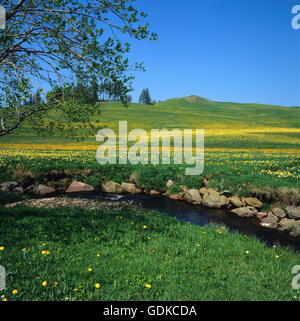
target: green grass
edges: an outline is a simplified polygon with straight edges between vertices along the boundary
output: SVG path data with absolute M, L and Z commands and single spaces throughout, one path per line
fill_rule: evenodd
M 251 148 L 260 149 L 299 149 L 300 141 L 300 108 L 294 108 L 257 104 L 246 104 L 227 102 L 215 102 L 195 96 L 171 99 L 150 106 L 133 103 L 127 108 L 118 102 L 102 103 L 102 110 L 100 115 L 91 117 L 91 121 L 95 127 L 95 136 L 101 126 L 110 128 L 118 132 L 118 125 L 120 120 L 128 120 L 128 130 L 136 128 L 142 128 L 146 130 L 154 129 L 193 128 L 200 128 L 205 130 L 205 148 L 212 148 L 247 149 Z M 8 135 L 0 138 L 0 143 L 16 143 L 17 137 L 22 136 L 22 140 L 31 143 L 59 143 L 63 139 L 49 137 L 41 139 L 32 131 L 30 122 L 25 122 L 24 128 L 17 131 L 17 135 Z M 96 143 L 94 137 L 90 137 L 88 141 Z M 68 138 L 65 143 L 72 142 Z
M 157 212 L 143 210 L 136 207 L 125 206 L 93 211 L 69 209 L 36 209 L 28 208 L 0 209 L 0 245 L 6 248 L 0 252 L 0 262 L 7 270 L 7 288 L 2 294 L 9 300 L 78 300 L 299 300 L 300 291 L 291 289 L 291 281 L 294 276 L 291 272 L 293 266 L 299 264 L 300 256 L 289 249 L 280 247 L 269 248 L 254 238 L 235 233 L 231 234 L 225 228 L 213 226 L 201 227 L 181 222 Z M 50 255 L 43 255 L 41 251 L 49 251 Z M 98 289 L 94 288 L 96 283 L 102 286 Z M 16 296 L 11 292 L 18 289 Z M 150 284 L 152 288 L 146 288 L 146 284 Z M 46 280 L 47 286 L 41 286 Z

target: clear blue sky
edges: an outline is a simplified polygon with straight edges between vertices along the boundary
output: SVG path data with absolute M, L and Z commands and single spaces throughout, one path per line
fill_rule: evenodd
M 292 15 L 291 10 L 294 5 L 300 4 L 300 0 L 171 0 L 137 0 L 135 6 L 149 14 L 148 20 L 152 30 L 158 33 L 160 42 L 133 41 L 130 56 L 131 62 L 143 61 L 147 71 L 135 73 L 133 98 L 136 102 L 143 87 L 148 87 L 153 99 L 160 100 L 194 94 L 218 101 L 251 102 L 290 106 L 300 106 L 300 30 L 294 30 L 291 26 Z

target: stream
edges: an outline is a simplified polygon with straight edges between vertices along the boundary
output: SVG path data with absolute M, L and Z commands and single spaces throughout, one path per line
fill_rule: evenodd
M 265 242 L 268 246 L 272 247 L 278 243 L 284 246 L 291 246 L 295 251 L 300 252 L 300 244 L 299 239 L 294 238 L 283 232 L 277 230 L 265 228 L 259 225 L 257 218 L 242 218 L 231 213 L 230 210 L 220 209 L 210 209 L 198 205 L 194 205 L 181 201 L 171 200 L 167 197 L 155 196 L 150 196 L 146 194 L 124 195 L 98 194 L 83 195 L 82 197 L 92 199 L 121 202 L 119 201 L 130 201 L 137 205 L 147 209 L 154 210 L 164 213 L 172 217 L 176 217 L 180 221 L 194 224 L 204 226 L 210 223 L 215 223 L 221 225 L 225 225 L 231 231 L 236 231 L 248 235 L 254 235 L 259 239 Z

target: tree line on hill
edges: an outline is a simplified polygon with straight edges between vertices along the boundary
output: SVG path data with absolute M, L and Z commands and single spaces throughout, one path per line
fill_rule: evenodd
M 55 101 L 64 99 L 65 100 L 71 100 L 77 103 L 82 104 L 87 104 L 85 103 L 94 104 L 100 102 L 117 101 L 121 101 L 124 103 L 132 103 L 132 96 L 128 94 L 124 95 L 122 85 L 121 83 L 117 83 L 105 82 L 99 85 L 96 81 L 89 86 L 82 84 L 73 85 L 69 86 L 60 86 L 56 85 L 53 89 L 47 92 L 46 96 L 43 99 L 39 90 L 34 94 L 30 95 L 30 97 L 21 103 L 25 106 L 29 106 L 38 105 L 42 103 L 55 103 Z
M 123 94 L 122 84 L 118 83 L 105 82 L 99 85 L 96 81 L 90 86 L 88 86 L 80 83 L 76 85 L 63 87 L 57 85 L 50 91 L 46 95 L 44 100 L 41 95 L 41 91 L 37 91 L 33 96 L 33 94 L 26 100 L 21 103 L 25 106 L 29 106 L 38 105 L 45 102 L 50 103 L 55 103 L 55 101 L 63 99 L 72 99 L 74 102 L 83 104 L 88 103 L 94 104 L 98 102 L 121 101 L 127 103 L 132 103 L 132 96 L 128 94 L 124 96 Z M 143 89 L 139 97 L 139 103 L 149 105 L 155 105 L 156 101 L 151 99 L 150 90 L 149 92 L 149 88 Z

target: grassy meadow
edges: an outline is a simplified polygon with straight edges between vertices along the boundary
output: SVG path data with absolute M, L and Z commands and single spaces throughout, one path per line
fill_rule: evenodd
M 215 102 L 196 96 L 172 99 L 150 106 L 132 103 L 127 109 L 120 102 L 103 103 L 101 116 L 92 118 L 92 124 L 97 128 L 107 127 L 113 129 L 118 135 L 119 120 L 128 120 L 128 131 L 135 128 L 142 128 L 148 131 L 150 137 L 150 130 L 167 128 L 192 129 L 200 128 L 205 130 L 205 167 L 203 175 L 210 175 L 212 187 L 231 190 L 240 194 L 267 191 L 275 195 L 281 195 L 279 201 L 289 201 L 290 188 L 294 189 L 293 196 L 300 188 L 300 109 L 265 105 Z M 50 137 L 37 137 L 30 128 L 30 123 L 26 123 L 23 129 L 18 130 L 18 134 L 8 135 L 0 138 L 0 161 L 1 169 L 0 178 L 19 178 L 16 169 L 20 168 L 32 171 L 38 176 L 46 170 L 85 169 L 93 169 L 93 177 L 97 178 L 114 179 L 119 181 L 128 179 L 132 171 L 136 171 L 146 178 L 141 182 L 150 189 L 155 188 L 161 189 L 165 187 L 165 177 L 174 178 L 178 185 L 183 184 L 193 187 L 200 181 L 197 177 L 183 177 L 185 165 L 159 165 L 155 167 L 151 165 L 125 166 L 100 166 L 95 159 L 95 153 L 100 143 L 96 141 L 95 137 L 90 137 L 80 143 L 74 138 Z M 147 179 L 149 172 L 156 176 Z
M 299 264 L 300 256 L 291 249 L 278 246 L 271 248 L 255 238 L 236 233 L 229 233 L 225 227 L 211 225 L 204 227 L 183 223 L 160 213 L 130 206 L 122 205 L 95 211 L 76 209 L 37 209 L 21 207 L 10 209 L 0 207 L 0 264 L 6 267 L 8 274 L 6 290 L 1 293 L 3 300 L 268 300 L 300 300 L 300 291 L 291 289 L 292 267 Z M 95 159 L 98 143 L 93 136 L 79 142 L 74 138 L 50 137 L 37 137 L 28 122 L 15 134 L 0 137 L 0 181 L 13 180 L 29 184 L 31 179 L 38 183 L 49 183 L 63 173 L 100 189 L 102 180 L 127 181 L 133 172 L 137 173 L 138 185 L 148 190 L 155 189 L 163 192 L 167 179 L 175 180 L 172 192 L 180 191 L 180 185 L 199 188 L 206 174 L 210 179 L 210 186 L 222 190 L 226 189 L 243 196 L 253 194 L 269 196 L 283 204 L 299 204 L 300 186 L 300 108 L 214 102 L 194 96 L 163 101 L 153 106 L 133 104 L 126 108 L 117 102 L 103 104 L 102 114 L 92 120 L 93 125 L 99 128 L 103 126 L 114 129 L 118 134 L 118 121 L 127 119 L 129 129 L 142 128 L 146 130 L 168 128 L 190 129 L 205 128 L 205 172 L 198 176 L 185 176 L 185 165 L 99 165 Z M 1 194 L 0 204 L 16 201 L 18 196 Z
M 269 248 L 255 238 L 236 233 L 232 234 L 223 226 L 213 226 L 200 227 L 195 225 L 184 223 L 160 213 L 126 205 L 94 211 L 75 209 L 37 209 L 20 207 L 11 209 L 0 209 L 0 231 L 1 235 L 0 250 L 0 263 L 6 267 L 7 275 L 7 288 L 2 293 L 2 300 L 12 301 L 17 300 L 75 301 L 82 300 L 230 300 L 264 300 L 269 301 L 276 300 L 299 301 L 300 291 L 291 289 L 291 281 L 294 276 L 291 272 L 293 266 L 299 263 L 299 254 L 280 246 Z

